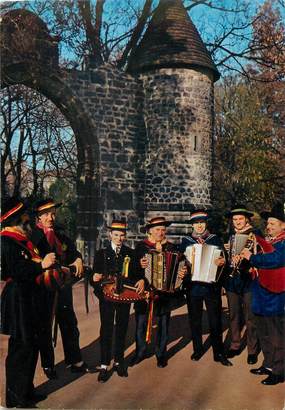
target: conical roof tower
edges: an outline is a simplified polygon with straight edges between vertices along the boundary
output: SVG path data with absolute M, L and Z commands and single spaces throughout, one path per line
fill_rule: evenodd
M 141 41 L 130 57 L 128 65 L 128 71 L 132 73 L 138 73 L 161 68 L 192 68 L 199 67 L 208 69 L 213 73 L 214 81 L 218 80 L 220 75 L 212 59 L 195 26 L 191 20 L 181 0 L 161 0 Z

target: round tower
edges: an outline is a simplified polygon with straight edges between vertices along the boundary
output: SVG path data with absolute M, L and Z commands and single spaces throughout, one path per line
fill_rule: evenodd
M 147 133 L 146 154 L 144 162 L 145 180 L 145 202 L 146 218 L 161 211 L 178 222 L 188 219 L 189 211 L 195 207 L 207 206 L 211 205 L 212 163 L 212 147 L 214 114 L 213 109 L 214 101 L 213 84 L 220 76 L 197 30 L 180 0 L 161 0 L 141 41 L 129 60 L 128 71 L 139 76 L 143 83 L 144 99 L 144 119 Z

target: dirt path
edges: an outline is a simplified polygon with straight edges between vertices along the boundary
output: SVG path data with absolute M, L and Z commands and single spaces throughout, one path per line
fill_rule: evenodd
M 284 408 L 284 383 L 276 386 L 264 386 L 259 382 L 265 377 L 252 375 L 249 371 L 251 367 L 246 364 L 247 354 L 244 350 L 240 356 L 232 359 L 234 366 L 230 367 L 225 367 L 213 361 L 210 348 L 199 362 L 191 362 L 190 357 L 192 351 L 186 306 L 173 312 L 170 324 L 170 338 L 168 346 L 169 356 L 169 365 L 162 369 L 156 367 L 156 361 L 154 355 L 134 367 L 128 367 L 129 378 L 119 378 L 116 373 L 104 384 L 97 383 L 97 372 L 78 377 L 73 376 L 64 366 L 62 346 L 60 336 L 56 350 L 56 368 L 60 379 L 48 382 L 39 365 L 36 372 L 35 383 L 39 392 L 48 394 L 48 398 L 37 406 L 43 409 L 158 409 L 180 410 L 184 409 L 199 410 L 280 410 Z M 90 313 L 86 316 L 84 304 L 83 286 L 80 282 L 74 288 L 74 303 L 77 314 L 81 336 L 80 340 L 84 359 L 94 370 L 99 363 L 99 319 L 98 304 L 90 290 Z M 135 323 L 133 313 L 130 318 L 126 354 L 127 360 L 131 357 L 134 351 L 134 333 Z M 1 335 L 1 370 L 4 377 L 4 362 L 7 346 L 7 338 Z M 204 334 L 206 349 L 208 346 L 208 328 L 205 320 Z M 226 338 L 227 311 L 225 306 L 224 313 L 224 338 Z M 4 388 L 2 376 L 1 395 L 3 397 Z M 262 354 L 259 355 L 258 367 L 262 361 Z

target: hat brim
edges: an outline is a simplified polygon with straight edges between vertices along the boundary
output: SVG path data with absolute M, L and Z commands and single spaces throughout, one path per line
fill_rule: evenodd
M 249 211 L 230 211 L 226 213 L 226 217 L 229 217 L 227 218 L 237 215 L 244 215 L 242 216 L 248 217 L 250 218 L 254 216 L 254 213 Z
M 260 212 L 260 215 L 262 219 L 267 220 L 271 217 L 272 218 L 274 218 L 283 222 L 285 222 L 285 217 L 282 215 L 277 215 L 272 212 L 268 211 L 262 211 L 264 212 Z
M 169 221 L 164 221 L 166 222 L 160 222 L 149 224 L 148 224 L 144 226 L 145 230 L 147 230 L 153 227 L 162 226 L 168 227 L 169 226 L 173 223 Z
M 44 208 L 39 210 L 37 209 L 35 210 L 36 214 L 41 214 L 45 213 L 51 209 L 54 208 L 58 208 L 62 206 L 62 203 L 54 203 L 49 206 L 45 207 Z
M 7 223 L 5 222 L 12 221 L 10 220 L 18 217 L 28 212 L 28 208 L 26 204 L 23 201 L 23 206 L 19 209 L 14 212 L 10 213 L 6 218 L 2 220 L 3 216 L 1 214 L 1 223 L 4 225 Z M 7 212 L 5 213 L 8 214 L 11 210 Z
M 120 231 L 125 232 L 129 229 L 127 228 L 122 228 L 107 226 L 107 229 L 114 231 Z
M 199 221 L 206 222 L 207 222 L 209 218 L 207 217 L 203 217 L 199 216 L 201 217 L 192 218 L 192 220 L 190 217 L 189 223 L 192 224 Z

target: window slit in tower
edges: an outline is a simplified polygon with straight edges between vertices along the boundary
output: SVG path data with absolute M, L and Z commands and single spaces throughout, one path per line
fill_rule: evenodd
M 194 151 L 197 151 L 197 137 L 195 134 L 194 139 Z

